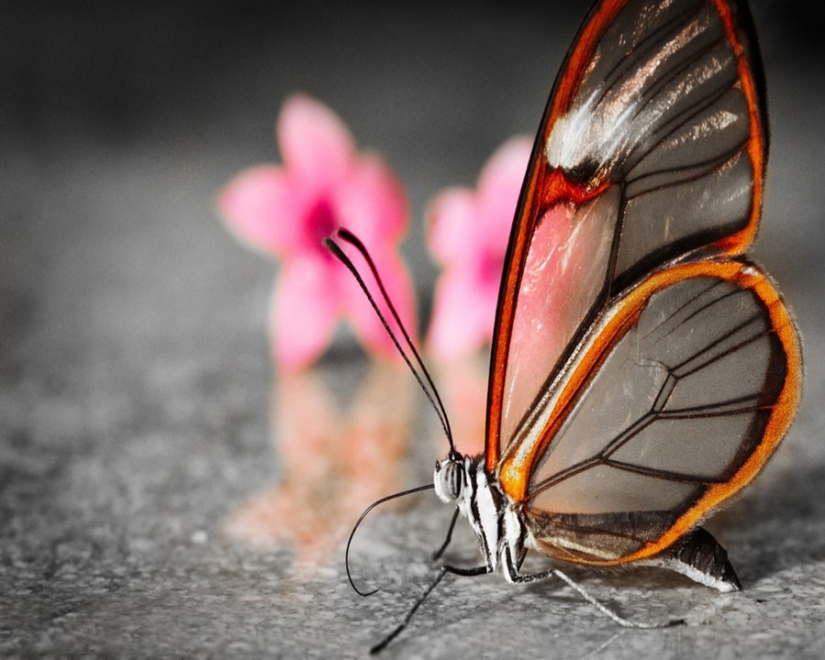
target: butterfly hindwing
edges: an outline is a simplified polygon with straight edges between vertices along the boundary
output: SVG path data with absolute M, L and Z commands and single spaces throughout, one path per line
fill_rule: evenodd
M 611 563 L 648 557 L 664 549 L 694 525 L 704 513 L 751 481 L 783 437 L 798 404 L 800 359 L 797 336 L 790 315 L 769 280 L 752 264 L 735 261 L 699 261 L 662 270 L 622 296 L 596 326 L 564 371 L 564 386 L 539 404 L 529 436 L 504 458 L 499 476 L 503 487 L 514 500 L 523 502 L 531 531 L 545 553 L 584 562 Z

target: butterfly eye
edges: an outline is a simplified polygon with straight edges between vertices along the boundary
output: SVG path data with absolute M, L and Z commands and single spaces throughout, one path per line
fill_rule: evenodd
M 461 463 L 453 460 L 448 460 L 443 463 L 436 462 L 434 477 L 435 490 L 438 497 L 445 503 L 451 503 L 458 499 L 461 494 L 463 486 L 463 472 Z

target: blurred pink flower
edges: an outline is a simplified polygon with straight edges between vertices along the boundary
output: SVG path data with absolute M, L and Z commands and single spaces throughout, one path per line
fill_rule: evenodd
M 356 152 L 351 134 L 340 118 L 320 102 L 303 95 L 292 95 L 284 102 L 277 124 L 277 139 L 283 158 L 284 166 L 260 165 L 240 173 L 221 190 L 217 207 L 233 234 L 253 248 L 281 259 L 281 271 L 273 293 L 269 323 L 276 363 L 287 371 L 302 367 L 316 359 L 330 342 L 336 321 L 346 316 L 367 349 L 382 356 L 397 357 L 395 348 L 351 274 L 322 246 L 322 240 L 343 226 L 357 235 L 370 251 L 389 294 L 409 332 L 414 332 L 414 301 L 409 276 L 397 253 L 398 243 L 406 230 L 408 209 L 403 188 L 384 162 L 373 154 Z M 364 268 L 365 280 L 371 281 Z
M 453 361 L 469 356 L 491 341 L 500 281 L 509 234 L 532 147 L 531 141 L 524 137 L 515 137 L 503 144 L 490 158 L 481 172 L 476 190 L 464 188 L 450 188 L 437 195 L 428 212 L 428 245 L 444 269 L 437 286 L 427 344 L 428 352 L 441 361 Z

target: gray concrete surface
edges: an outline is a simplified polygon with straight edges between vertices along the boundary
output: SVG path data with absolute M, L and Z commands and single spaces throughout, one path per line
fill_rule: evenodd
M 360 584 L 383 589 L 365 600 L 351 591 L 343 571 L 343 541 L 363 504 L 386 492 L 425 482 L 442 445 L 431 413 L 405 379 L 379 380 L 345 337 L 316 371 L 302 379 L 281 379 L 270 367 L 264 314 L 276 266 L 231 240 L 213 214 L 214 193 L 242 167 L 278 158 L 272 137 L 274 115 L 287 92 L 304 89 L 339 111 L 362 144 L 383 153 L 409 187 L 414 227 L 404 246 L 425 306 L 435 271 L 424 250 L 420 227 L 425 201 L 447 184 L 471 184 L 487 156 L 509 135 L 534 131 L 555 71 L 585 9 L 570 2 L 562 9 L 472 3 L 417 9 L 235 3 L 131 5 L 115 10 L 92 2 L 79 12 L 48 2 L 0 9 L 0 146 L 0 657 L 358 657 L 393 627 L 433 574 L 428 555 L 441 540 L 449 516 L 429 494 L 371 518 L 353 545 L 353 569 Z M 674 576 L 639 570 L 612 574 L 572 573 L 586 588 L 628 616 L 647 619 L 687 615 L 691 625 L 659 631 L 621 631 L 560 583 L 514 588 L 497 576 L 450 580 L 439 587 L 386 657 L 641 658 L 819 658 L 825 654 L 825 453 L 823 289 L 825 243 L 823 157 L 823 50 L 816 33 L 823 11 L 801 2 L 754 2 L 766 60 L 773 138 L 766 207 L 756 256 L 779 282 L 802 328 L 807 369 L 804 404 L 784 445 L 756 484 L 708 525 L 731 553 L 745 591 L 723 596 Z M 466 539 L 457 546 L 458 557 L 475 561 Z

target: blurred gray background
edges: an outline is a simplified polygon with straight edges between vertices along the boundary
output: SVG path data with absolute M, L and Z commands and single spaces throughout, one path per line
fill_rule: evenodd
M 0 1 L 0 655 L 303 657 L 324 654 L 357 657 L 392 627 L 431 576 L 426 554 L 438 544 L 446 519 L 426 497 L 406 510 L 385 516 L 366 532 L 359 573 L 380 581 L 386 592 L 365 600 L 354 595 L 343 576 L 340 537 L 302 571 L 294 571 L 295 544 L 247 545 L 226 533 L 226 521 L 251 498 L 287 479 L 272 401 L 279 380 L 272 372 L 266 333 L 266 307 L 277 265 L 232 241 L 213 212 L 216 192 L 228 179 L 250 164 L 280 161 L 273 135 L 275 116 L 288 93 L 303 90 L 330 106 L 348 123 L 359 145 L 382 153 L 408 189 L 412 227 L 402 248 L 418 285 L 423 318 L 437 271 L 423 246 L 422 219 L 426 201 L 447 185 L 472 185 L 489 154 L 513 133 L 534 134 L 559 64 L 590 2 L 416 4 L 240 1 L 111 3 Z M 725 598 L 671 576 L 631 572 L 619 575 L 576 574 L 586 587 L 628 615 L 654 618 L 687 613 L 704 624 L 651 633 L 623 632 L 557 584 L 515 590 L 498 578 L 452 581 L 440 588 L 389 655 L 499 657 L 506 647 L 519 657 L 821 657 L 825 650 L 824 371 L 825 186 L 821 183 L 825 112 L 825 8 L 804 1 L 753 0 L 768 82 L 772 142 L 763 224 L 753 253 L 778 282 L 803 331 L 807 371 L 803 405 L 788 439 L 760 481 L 710 525 L 730 551 L 746 591 Z M 421 403 L 404 466 L 391 490 L 427 480 L 436 447 L 431 412 Z M 331 392 L 346 407 L 346 385 L 364 379 L 364 361 L 355 350 L 334 352 L 318 369 Z M 281 518 L 312 514 L 298 507 Z

